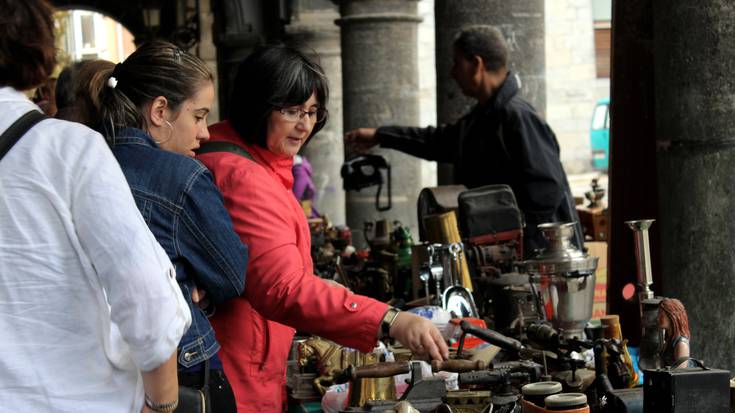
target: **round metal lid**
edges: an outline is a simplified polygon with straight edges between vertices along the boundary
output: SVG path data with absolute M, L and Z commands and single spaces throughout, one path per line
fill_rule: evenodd
M 552 381 L 544 381 L 542 382 L 530 383 L 523 386 L 521 390 L 523 395 L 531 396 L 550 395 L 562 392 L 562 385 L 560 382 Z
M 562 393 L 548 396 L 544 399 L 545 407 L 550 408 L 573 407 L 585 405 L 587 402 L 587 398 L 585 394 L 581 393 Z
M 537 225 L 539 229 L 548 241 L 548 247 L 540 251 L 534 258 L 524 261 L 522 265 L 527 273 L 534 275 L 550 275 L 581 276 L 594 273 L 599 258 L 590 256 L 579 250 L 570 242 L 574 232 L 574 222 L 571 223 L 548 223 Z

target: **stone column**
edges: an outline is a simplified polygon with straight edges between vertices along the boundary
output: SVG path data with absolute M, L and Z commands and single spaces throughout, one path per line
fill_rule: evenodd
M 700 0 L 695 7 L 687 0 L 654 0 L 654 24 L 656 133 L 662 242 L 663 295 L 679 298 L 687 308 L 692 332 L 692 356 L 706 359 L 708 365 L 725 369 L 735 369 L 735 355 L 732 351 L 735 333 L 732 323 L 735 306 L 735 255 L 733 251 L 735 244 L 735 180 L 732 173 L 735 162 L 735 83 L 732 79 L 735 68 L 735 10 L 731 0 Z
M 420 122 L 419 107 L 417 49 L 417 27 L 421 20 L 417 13 L 417 0 L 339 0 L 341 18 L 337 22 L 341 29 L 341 45 L 343 60 L 344 125 L 346 130 L 361 127 L 376 127 L 387 124 L 416 125 Z M 350 227 L 358 230 L 363 228 L 364 221 L 382 219 L 399 220 L 417 235 L 416 201 L 421 188 L 421 160 L 392 150 L 376 149 L 375 153 L 383 155 L 392 166 L 393 208 L 380 214 L 375 208 L 374 201 L 377 188 L 368 188 L 361 191 L 347 193 L 347 222 Z M 385 184 L 381 196 L 386 194 Z
M 323 68 L 329 81 L 329 100 L 328 104 L 329 116 L 327 124 L 309 143 L 301 152 L 311 163 L 313 170 L 313 180 L 317 189 L 317 206 L 320 213 L 326 214 L 334 224 L 345 224 L 345 193 L 342 188 L 340 169 L 344 159 L 342 93 L 342 69 L 340 47 L 339 27 L 333 22 L 340 17 L 336 5 L 327 0 L 297 0 L 292 2 L 292 16 L 290 24 L 285 27 L 287 35 L 306 44 L 304 52 L 316 60 Z
M 215 43 L 217 47 L 218 91 L 220 119 L 226 119 L 228 114 L 228 104 L 235 76 L 240 63 L 252 52 L 254 48 L 266 35 L 265 16 L 260 3 L 247 0 L 219 0 L 214 2 L 214 23 Z
M 198 0 L 200 12 L 199 17 L 200 33 L 200 37 L 195 49 L 196 55 L 205 62 L 212 72 L 214 76 L 215 92 L 215 101 L 210 111 L 209 116 L 210 123 L 213 123 L 220 119 L 219 101 L 218 97 L 219 93 L 219 86 L 217 64 L 217 51 L 214 42 L 213 24 L 214 20 L 214 14 L 212 6 L 212 0 Z
M 544 0 L 517 0 L 513 1 L 501 0 L 435 0 L 437 95 L 437 119 L 440 124 L 454 121 L 468 112 L 476 102 L 472 99 L 464 96 L 450 75 L 452 60 L 451 44 L 455 35 L 464 25 L 489 24 L 498 27 L 506 38 L 510 51 L 510 69 L 520 77 L 522 86 L 520 92 L 535 108 L 543 117 L 546 109 Z M 439 164 L 439 184 L 449 184 L 453 182 L 451 165 Z

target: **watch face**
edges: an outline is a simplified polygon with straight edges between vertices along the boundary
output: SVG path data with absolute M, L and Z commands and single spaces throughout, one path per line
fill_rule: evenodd
M 390 327 L 400 311 L 394 308 L 390 308 L 385 314 L 381 322 L 380 329 L 381 327 L 381 338 L 390 338 L 389 334 L 390 332 Z

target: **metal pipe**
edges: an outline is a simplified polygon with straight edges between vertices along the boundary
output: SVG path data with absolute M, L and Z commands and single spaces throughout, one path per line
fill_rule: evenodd
M 654 293 L 650 287 L 653 283 L 651 268 L 650 249 L 648 229 L 655 220 L 653 219 L 645 219 L 641 220 L 634 220 L 625 222 L 634 232 L 635 248 L 638 282 L 641 287 L 639 295 L 640 302 L 646 299 L 650 299 L 654 298 Z

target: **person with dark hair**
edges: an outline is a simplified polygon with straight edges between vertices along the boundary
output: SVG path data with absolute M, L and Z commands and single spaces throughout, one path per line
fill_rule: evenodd
M 115 65 L 98 63 L 96 72 L 86 73 L 87 65 L 79 72 L 80 88 L 87 87 L 87 93 L 77 92 L 77 109 L 82 117 L 96 121 L 95 125 L 107 138 L 132 190 L 134 198 L 147 223 L 175 266 L 176 278 L 190 308 L 192 325 L 179 343 L 178 364 L 180 384 L 199 389 L 208 384 L 212 411 L 227 413 L 235 411 L 235 399 L 217 353 L 220 348 L 206 312 L 200 308 L 205 297 L 213 305 L 218 305 L 243 293 L 247 256 L 247 250 L 234 230 L 222 197 L 206 167 L 193 158 L 194 152 L 209 136 L 206 120 L 214 100 L 213 76 L 202 60 L 167 42 L 153 41 L 142 45 L 123 62 Z
M 240 64 L 235 80 L 229 120 L 211 126 L 212 142 L 203 145 L 199 158 L 214 174 L 216 184 L 221 189 L 237 232 L 250 249 L 245 294 L 219 307 L 213 318 L 213 324 L 222 345 L 223 364 L 235 391 L 239 412 L 273 413 L 282 411 L 286 364 L 295 328 L 365 352 L 372 351 L 379 337 L 393 337 L 415 352 L 439 359 L 448 357 L 448 349 L 440 333 L 429 320 L 391 308 L 385 304 L 329 284 L 313 274 L 313 263 L 310 255 L 311 239 L 306 217 L 292 192 L 293 180 L 292 169 L 294 156 L 327 122 L 328 84 L 322 69 L 293 47 L 278 44 L 258 48 Z
M 679 359 L 690 357 L 690 344 L 691 334 L 689 328 L 688 318 L 686 310 L 680 300 L 672 298 L 664 298 L 659 305 L 658 319 L 659 327 L 665 331 L 665 345 L 664 350 L 661 355 L 662 362 L 664 366 L 686 367 L 693 367 L 693 364 L 688 359 L 676 363 Z
M 55 63 L 52 9 L 46 0 L 0 0 L 0 132 L 0 294 L 2 337 L 0 344 L 0 405 L 5 412 L 76 412 L 145 413 L 171 411 L 177 406 L 176 345 L 191 322 L 187 305 L 173 278 L 174 267 L 143 221 L 123 174 L 101 135 L 78 123 L 44 117 L 23 92 L 47 81 Z
M 75 121 L 73 113 L 75 100 L 75 89 L 78 82 L 77 77 L 78 73 L 82 66 L 89 63 L 91 61 L 78 61 L 68 65 L 60 72 L 55 84 L 55 100 L 57 111 L 55 117 L 66 120 Z
M 480 25 L 463 28 L 453 42 L 453 65 L 451 74 L 464 95 L 477 100 L 477 105 L 467 114 L 454 123 L 427 128 L 389 126 L 355 129 L 344 134 L 346 143 L 361 152 L 378 144 L 382 147 L 395 149 L 424 159 L 454 164 L 454 182 L 472 188 L 494 184 L 505 184 L 511 187 L 525 219 L 524 238 L 524 255 L 529 256 L 537 249 L 543 248 L 548 244 L 536 225 L 549 222 L 576 222 L 574 242 L 579 249 L 583 249 L 583 237 L 572 194 L 559 157 L 559 145 L 553 132 L 531 105 L 518 95 L 520 84 L 516 77 L 508 68 L 508 49 L 501 32 L 493 26 Z
M 36 88 L 32 100 L 46 115 L 53 117 L 57 114 L 57 108 L 55 100 L 55 87 L 57 79 L 53 77 L 49 77 L 46 81 Z

